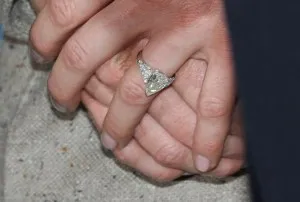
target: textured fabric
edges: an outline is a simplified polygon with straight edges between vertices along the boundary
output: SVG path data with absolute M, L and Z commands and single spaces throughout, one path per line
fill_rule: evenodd
M 4 29 L 7 36 L 11 37 L 20 41 L 27 41 L 29 29 L 30 29 L 30 25 L 34 19 L 34 13 L 33 13 L 28 0 L 0 0 L 0 23 L 4 25 Z
M 46 87 L 47 73 L 42 71 L 36 71 L 31 68 L 26 45 L 6 40 L 0 53 L 0 137 L 7 137 L 5 159 L 5 202 L 38 202 L 42 201 L 61 202 L 77 201 L 88 202 L 109 202 L 113 201 L 128 202 L 142 201 L 149 202 L 175 202 L 179 201 L 216 202 L 249 202 L 247 183 L 247 175 L 236 178 L 231 178 L 225 181 L 208 178 L 195 177 L 189 180 L 160 185 L 152 183 L 134 173 L 128 169 L 115 163 L 114 159 L 107 156 L 101 151 L 97 133 L 92 126 L 85 113 L 81 111 L 73 121 L 62 121 L 51 112 L 46 96 Z M 10 13 L 12 0 L 5 0 L 1 8 L 7 14 L 2 19 L 6 24 L 6 33 L 12 38 L 26 40 L 30 22 L 33 20 L 27 6 L 19 7 L 21 5 L 30 5 L 25 1 L 16 1 L 15 6 L 12 10 L 23 9 L 17 14 L 24 14 L 18 23 L 14 21 L 16 14 Z M 15 29 L 16 24 L 22 26 Z

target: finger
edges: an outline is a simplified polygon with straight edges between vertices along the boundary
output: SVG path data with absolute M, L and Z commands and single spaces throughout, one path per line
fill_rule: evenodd
M 176 140 L 163 129 L 150 115 L 146 114 L 143 118 L 141 122 L 137 127 L 135 131 L 135 138 L 141 146 L 143 148 L 160 164 L 168 167 L 177 169 L 184 170 L 191 173 L 197 173 L 193 163 L 192 153 L 191 150 L 186 147 Z M 102 124 L 107 111 L 107 106 L 108 105 L 103 104 L 97 100 L 98 103 L 90 98 L 83 94 L 83 101 L 86 106 L 94 119 L 98 130 L 102 128 Z M 107 94 L 102 94 L 101 98 L 109 96 L 108 92 Z M 106 109 L 105 111 L 103 110 L 104 106 Z M 156 141 L 159 139 L 161 141 Z M 101 115 L 98 114 L 101 112 Z
M 32 0 L 30 1 L 33 9 L 36 13 L 39 13 L 45 6 L 47 2 L 47 0 Z
M 174 160 L 175 162 L 184 163 L 178 160 L 183 156 L 187 159 L 189 159 L 189 155 L 185 155 L 186 150 L 183 144 L 181 147 L 181 142 L 185 143 L 188 148 L 192 148 L 193 133 L 195 125 L 191 124 L 196 122 L 196 114 L 190 109 L 185 104 L 175 93 L 172 89 L 169 89 L 157 97 L 154 104 L 154 108 L 150 110 L 150 114 L 145 116 L 135 131 L 135 137 L 141 145 L 146 151 L 155 157 L 160 154 L 156 150 L 161 150 L 162 155 L 154 159 L 166 166 L 172 164 L 160 159 L 165 159 L 161 156 L 167 156 L 166 153 L 178 157 L 176 162 L 176 158 L 164 158 L 167 159 Z M 240 159 L 244 158 L 244 147 L 243 138 L 240 138 L 242 131 L 237 123 L 235 133 L 227 136 L 224 146 L 222 157 L 236 159 Z M 107 90 L 108 87 L 104 86 L 98 79 L 91 79 L 87 85 L 87 92 L 98 102 L 108 108 L 113 95 L 113 90 Z M 186 165 L 178 166 L 173 163 L 174 168 L 180 168 L 187 171 L 192 172 L 191 163 L 187 163 L 188 167 L 182 167 Z M 235 110 L 235 115 L 232 123 L 234 123 L 240 120 L 238 114 L 239 110 Z M 166 120 L 162 125 L 151 117 L 154 115 L 161 118 L 160 121 Z M 93 109 L 91 113 L 96 112 L 95 116 L 98 116 L 99 109 Z M 97 121 L 102 126 L 104 117 Z M 185 115 L 181 112 L 190 112 Z M 176 150 L 180 155 L 174 154 Z M 173 131 L 170 134 L 166 131 Z M 95 91 L 93 89 L 101 89 Z M 159 143 L 156 139 L 160 139 Z M 162 94 L 167 94 L 166 97 Z M 168 149 L 172 151 L 167 152 Z M 170 91 L 174 92 L 173 95 Z M 97 105 L 94 102 L 93 105 Z M 151 145 L 157 145 L 154 147 Z
M 190 59 L 180 68 L 176 74 L 176 79 L 173 85 L 172 85 L 177 92 L 167 89 L 161 94 L 163 95 L 157 97 L 152 104 L 149 110 L 150 114 L 171 134 L 173 135 L 184 144 L 191 146 L 192 142 L 192 136 L 194 128 L 195 118 L 193 123 L 188 121 L 184 123 L 181 123 L 182 117 L 196 117 L 189 108 L 185 107 L 182 110 L 183 103 L 183 99 L 192 109 L 196 110 L 196 100 L 200 92 L 206 69 L 206 64 L 203 60 L 195 59 Z M 132 57 L 128 57 L 128 53 L 124 56 L 120 56 L 121 60 L 117 62 L 107 62 L 107 65 L 102 66 L 97 72 L 97 76 L 98 80 L 92 80 L 90 84 L 87 85 L 89 89 L 86 88 L 90 94 L 94 95 L 95 99 L 109 106 L 110 101 L 113 96 L 112 94 L 108 94 L 105 96 L 103 91 L 106 91 L 106 87 L 103 87 L 103 84 L 108 85 L 110 89 L 112 85 L 115 86 L 119 85 L 121 78 L 124 74 L 130 63 L 132 64 L 132 60 L 135 60 L 136 55 Z M 136 54 L 139 52 L 139 48 L 134 53 Z M 174 126 L 174 120 L 178 123 Z M 177 116 L 177 120 L 173 118 Z M 94 90 L 99 88 L 99 90 Z
M 194 57 L 193 57 L 187 61 L 179 70 L 176 74 L 176 79 L 172 85 L 174 89 L 178 94 L 187 104 L 192 110 L 196 112 L 197 100 L 201 91 L 207 68 L 207 62 L 203 59 L 199 57 L 198 58 Z
M 94 76 L 92 76 L 85 87 L 85 90 L 95 99 L 99 102 L 107 107 L 108 106 L 109 106 L 113 97 L 114 91 L 112 90 L 101 82 Z
M 94 124 L 97 129 L 97 131 L 101 132 L 102 130 L 103 124 L 102 126 L 105 117 L 109 108 L 105 107 L 100 103 L 93 98 L 88 92 L 84 91 L 82 91 L 81 96 L 82 101 L 84 105 L 87 109 L 90 116 Z
M 138 143 L 134 139 L 122 150 L 116 150 L 115 153 L 116 157 L 122 162 L 136 169 L 145 175 L 155 180 L 160 181 L 170 181 L 179 177 L 183 172 L 179 170 L 168 168 L 157 163 L 148 153 L 144 151 Z M 85 92 L 82 92 L 82 99 L 85 104 L 88 108 L 96 122 L 97 128 L 101 128 L 101 124 L 99 125 L 103 120 L 105 116 L 105 110 L 107 113 L 107 108 L 100 104 Z M 95 111 L 103 113 L 93 113 Z
M 134 130 L 146 112 L 155 95 L 150 96 L 146 96 L 145 91 L 145 86 L 139 68 L 135 65 L 126 72 L 116 93 L 111 104 L 110 108 L 104 123 L 104 135 L 109 136 L 116 141 L 119 148 L 124 147 L 130 140 Z M 187 59 L 191 55 L 193 50 L 190 49 L 177 34 L 170 34 L 167 36 L 161 36 L 157 38 L 152 38 L 143 50 L 143 59 L 147 62 L 149 66 L 154 67 L 170 77 L 174 74 L 177 70 Z
M 159 95 L 154 101 L 149 109 L 150 119 L 155 119 L 168 133 L 164 135 L 172 134 L 172 138 L 176 138 L 173 140 L 169 139 L 167 142 L 174 142 L 175 139 L 190 148 L 192 148 L 193 138 L 193 133 L 196 121 L 196 115 L 183 101 L 171 87 Z M 243 138 L 240 138 L 243 132 L 242 128 L 239 105 L 237 106 L 234 112 L 232 124 L 232 129 L 224 145 L 222 157 L 237 159 L 240 159 L 244 157 L 244 147 Z M 114 92 L 98 80 L 93 77 L 87 85 L 86 90 L 91 95 L 99 102 L 108 107 L 112 99 Z M 158 134 L 163 134 L 162 130 L 154 133 L 152 128 L 148 126 L 149 131 L 146 137 L 152 137 L 155 142 L 159 137 L 153 138 Z M 150 138 L 142 142 L 138 139 L 139 142 L 147 151 L 155 156 L 156 152 L 147 148 L 147 144 Z M 196 78 L 186 77 L 192 86 L 198 79 Z M 194 91 L 194 89 L 190 89 L 190 93 Z M 178 77 L 178 81 L 182 79 Z M 198 88 L 196 84 L 194 88 Z M 182 73 L 181 76 L 185 76 Z M 143 123 L 143 119 L 140 125 Z M 185 84 L 180 81 L 180 83 Z
M 194 130 L 196 118 L 194 112 L 189 108 L 196 109 L 196 100 L 200 92 L 206 68 L 206 64 L 202 60 L 191 59 L 184 64 L 176 74 L 176 79 L 173 85 L 172 85 L 176 91 L 171 88 L 165 90 L 156 98 L 149 109 L 149 112 L 164 128 L 166 130 L 185 145 L 191 147 L 193 140 L 192 135 Z M 130 59 L 126 53 L 125 56 L 119 56 L 124 59 L 118 62 L 107 61 L 107 65 L 103 65 L 97 72 L 97 79 L 91 79 L 85 88 L 95 99 L 106 106 L 110 105 L 111 100 L 114 94 L 106 88 L 111 88 L 112 80 L 115 86 L 119 85 L 121 78 L 119 75 L 124 75 L 129 63 L 136 58 L 134 57 Z M 184 105 L 184 99 L 190 107 Z M 187 121 L 182 121 L 183 117 L 186 117 Z M 135 51 L 136 55 L 139 51 Z M 189 116 L 192 120 L 188 120 Z M 175 121 L 178 124 L 174 124 Z
M 151 156 L 153 156 L 154 160 L 162 165 L 169 167 L 176 168 L 183 170 L 190 173 L 197 173 L 193 167 L 193 163 L 189 160 L 191 159 L 190 154 L 185 150 L 181 150 L 184 148 L 177 147 L 178 144 L 171 139 L 163 132 L 158 128 L 152 125 L 154 122 L 149 121 L 150 116 L 147 116 L 147 118 L 144 118 L 141 124 L 141 128 L 139 125 L 136 131 L 135 137 L 141 146 L 146 149 Z M 222 159 L 216 168 L 207 174 L 212 175 L 218 177 L 225 177 L 231 175 L 240 170 L 244 162 L 244 158 L 241 158 L 243 153 L 243 148 L 241 139 L 236 136 L 229 135 L 226 141 Z M 94 120 L 96 126 L 99 131 L 101 131 L 103 121 L 105 116 L 107 112 L 107 108 L 99 103 L 99 102 L 91 98 L 87 93 L 83 93 L 83 101 L 89 110 Z M 161 141 L 156 141 L 159 139 Z
M 196 99 L 200 90 L 206 67 L 203 61 L 191 59 L 177 72 L 177 79 L 174 83 L 174 87 L 177 91 L 179 95 L 184 98 L 190 98 L 194 96 Z M 242 132 L 242 127 L 240 114 L 240 110 L 235 110 L 233 118 L 232 128 L 231 135 L 227 138 L 224 146 L 223 157 L 234 159 L 241 159 L 241 162 L 244 158 L 244 152 L 243 139 L 234 136 L 241 136 L 243 131 Z M 239 170 L 240 170 L 242 164 L 237 161 L 225 161 L 225 166 L 222 160 L 221 161 L 217 168 L 211 172 L 211 174 L 217 176 L 221 177 L 230 175 Z M 162 100 L 162 103 L 165 103 L 165 107 L 160 105 L 160 109 L 165 109 L 172 105 Z M 191 99 L 186 99 L 188 104 L 194 108 L 196 108 L 190 101 L 194 101 Z M 141 137 L 147 139 L 146 143 L 152 139 L 148 140 L 147 137 L 152 134 L 157 134 L 155 133 L 150 133 Z M 140 140 L 138 140 L 145 149 L 149 144 L 143 145 Z M 190 92 L 190 94 L 185 94 L 185 90 Z M 171 114 L 166 111 L 161 114 Z M 172 116 L 170 119 L 167 118 L 166 120 L 172 120 Z M 160 112 L 162 110 L 156 110 Z M 158 117 L 162 117 L 160 114 Z M 179 114 L 178 112 L 174 114 Z M 177 130 L 175 127 L 175 131 Z M 155 153 L 151 155 L 155 155 Z M 193 86 L 190 88 L 188 87 Z M 155 99 L 161 98 L 160 97 Z M 188 172 L 192 173 L 191 171 Z M 113 73 L 113 71 L 110 72 Z
M 41 63 L 45 63 L 53 60 L 57 56 L 66 40 L 75 29 L 76 28 L 90 18 L 99 10 L 109 3 L 112 0 L 90 0 L 86 1 L 78 0 L 49 0 L 42 11 L 39 14 L 37 18 L 32 27 L 30 35 L 30 40 L 34 50 L 32 55 L 37 62 Z
M 150 108 L 149 113 L 169 134 L 172 134 L 172 137 L 181 142 L 181 143 L 189 148 L 192 148 L 193 142 L 193 132 L 195 128 L 196 122 L 196 114 L 188 107 L 186 105 L 180 104 L 180 100 L 174 95 L 172 95 L 171 89 L 170 89 L 157 97 Z M 242 137 L 243 130 L 240 130 L 241 126 L 236 124 L 237 129 L 235 131 L 231 136 L 230 133 L 226 134 L 222 156 L 223 157 L 235 159 L 240 159 L 244 158 L 245 150 L 244 145 L 244 141 Z M 237 121 L 234 118 L 233 122 Z
M 223 152 L 221 156 L 222 156 L 222 158 L 234 159 L 239 160 L 244 159 L 245 151 L 244 145 L 244 141 L 243 138 L 236 136 L 232 135 L 228 135 L 225 140 Z
M 179 177 L 183 174 L 183 171 L 165 167 L 156 162 L 150 155 L 143 150 L 137 142 L 133 139 L 134 140 L 131 140 L 129 144 L 121 150 L 116 149 L 114 153 L 119 160 L 127 165 L 136 169 L 145 175 L 157 181 L 163 182 L 167 181 L 171 181 Z
M 189 117 L 193 119 L 195 118 L 188 108 L 184 108 L 180 110 L 180 106 L 179 99 L 171 89 L 163 93 L 163 95 L 156 98 L 150 109 L 150 114 L 171 134 L 175 134 L 175 138 L 182 140 L 185 145 L 191 147 L 192 140 L 188 129 L 195 127 L 191 124 L 194 121 L 181 121 L 182 117 Z M 177 78 L 172 86 L 183 100 L 188 104 L 190 108 L 196 111 L 196 100 L 200 93 L 207 66 L 206 62 L 198 58 L 196 59 L 190 59 L 176 74 L 176 78 Z M 240 104 L 238 104 L 235 109 L 233 114 L 230 132 L 229 131 L 230 137 L 226 139 L 222 156 L 228 158 L 239 159 L 244 158 L 244 154 L 243 129 Z M 173 124 L 173 120 L 178 120 L 176 125 Z M 181 138 L 185 136 L 189 136 L 186 138 Z M 180 117 L 176 116 L 180 113 Z
M 196 124 L 196 116 L 195 112 L 184 103 L 176 92 L 171 87 L 160 94 L 153 102 L 149 110 L 149 114 L 170 134 L 184 145 L 192 149 L 193 141 L 193 134 Z M 226 140 L 224 144 L 224 148 L 223 152 L 222 157 L 233 158 L 239 159 L 244 157 L 244 146 L 243 139 L 241 133 L 243 132 L 240 125 L 235 122 L 240 120 L 236 118 L 240 117 L 237 115 L 233 120 L 236 126 L 235 132 L 231 135 L 226 134 Z
M 206 72 L 204 83 L 198 100 L 198 105 L 196 110 L 197 116 L 197 122 L 194 135 L 194 143 L 193 147 L 195 164 L 199 171 L 206 172 L 217 165 L 222 153 L 224 142 L 229 131 L 231 119 L 231 112 L 235 103 L 235 95 L 234 74 L 231 63 L 229 51 L 210 51 L 211 59 L 209 62 L 209 66 Z
M 97 69 L 96 74 L 97 79 L 110 88 L 114 89 L 115 91 L 119 85 L 120 81 L 128 69 L 136 64 L 136 57 L 140 51 L 144 48 L 148 41 L 147 39 L 142 39 L 127 48 L 123 51 L 114 56 L 108 61 L 99 68 Z
M 220 161 L 220 162 L 216 168 L 210 172 L 206 173 L 208 174 L 217 177 L 224 178 L 222 177 L 227 177 L 234 174 L 235 173 L 239 171 L 242 167 L 244 163 L 244 161 L 242 160 L 230 159 L 226 158 L 222 158 Z
M 127 3 L 124 1 L 117 1 L 120 3 L 116 5 L 112 3 L 92 18 L 84 25 L 71 37 L 63 48 L 54 66 L 48 81 L 48 87 L 53 99 L 57 104 L 66 109 L 65 111 L 74 111 L 77 107 L 80 101 L 80 92 L 88 80 L 98 67 L 122 49 L 124 45 L 139 33 L 142 26 L 138 26 L 137 20 L 130 11 L 136 9 L 132 3 Z M 115 7 L 119 7 L 119 12 L 115 12 Z M 136 28 L 132 29 L 136 24 Z
M 192 149 L 193 139 L 193 133 L 196 123 L 196 115 L 190 107 L 184 102 L 183 102 L 181 98 L 173 88 L 169 88 L 160 93 L 155 99 L 152 103 L 148 111 L 155 120 L 162 125 L 164 129 L 176 139 L 186 146 Z
M 139 143 L 156 161 L 162 165 L 169 167 L 180 169 L 190 173 L 197 173 L 191 161 L 191 154 L 189 150 L 183 146 L 182 146 L 160 127 L 157 127 L 154 120 L 150 116 L 146 115 L 136 130 L 135 137 Z M 225 177 L 230 175 L 240 170 L 243 163 L 244 157 L 244 153 L 243 140 L 237 136 L 229 135 L 226 139 L 222 156 L 223 157 L 217 167 L 212 171 L 208 174 L 219 177 Z M 84 102 L 88 107 L 91 112 L 93 117 L 96 117 L 95 122 L 98 127 L 96 128 L 102 128 L 102 124 L 107 111 L 107 107 L 104 113 L 101 107 L 94 107 L 99 105 L 99 102 L 95 100 L 94 103 L 90 104 L 85 101 Z M 109 95 L 107 94 L 103 94 L 104 97 Z M 102 115 L 99 118 L 99 112 Z M 159 139 L 161 141 L 156 141 Z
M 173 85 L 175 91 L 170 88 L 161 93 L 154 101 L 149 110 L 150 113 L 165 129 L 182 143 L 191 147 L 192 141 L 193 141 L 192 136 L 195 126 L 195 115 L 190 108 L 196 109 L 196 100 L 200 92 L 206 68 L 205 63 L 200 60 L 191 59 L 184 64 L 176 74 L 176 79 Z M 107 65 L 103 65 L 97 72 L 97 80 L 95 79 L 90 80 L 85 89 L 97 100 L 103 104 L 109 106 L 114 93 L 106 93 L 108 88 L 102 85 L 106 84 L 110 89 L 113 81 L 113 86 L 119 85 L 121 79 L 120 75 L 124 75 L 125 71 L 132 60 L 135 60 L 136 55 L 130 59 L 126 53 L 125 56 L 119 56 L 124 59 L 118 62 L 107 62 Z M 186 119 L 186 122 L 182 122 L 182 117 L 189 117 L 193 119 L 192 121 Z M 185 100 L 190 107 L 185 106 L 183 100 Z M 137 54 L 138 50 L 134 52 Z M 177 124 L 173 125 L 175 121 Z
M 194 166 L 192 154 L 191 150 L 183 145 L 175 139 L 162 128 L 159 123 L 154 120 L 150 115 L 146 114 L 143 118 L 141 122 L 137 127 L 135 131 L 135 135 L 134 136 L 137 141 L 156 161 L 162 165 L 172 168 L 183 170 L 190 173 L 198 173 Z
M 196 107 L 196 101 L 200 93 L 205 74 L 207 67 L 207 63 L 199 57 L 193 57 L 186 62 L 178 71 L 176 74 L 176 79 L 172 85 L 173 88 L 168 89 L 161 93 L 154 101 L 149 109 L 149 112 L 153 117 L 156 120 L 171 134 L 177 139 L 181 141 L 185 145 L 191 148 L 193 141 L 193 132 L 195 127 L 196 121 L 195 111 Z

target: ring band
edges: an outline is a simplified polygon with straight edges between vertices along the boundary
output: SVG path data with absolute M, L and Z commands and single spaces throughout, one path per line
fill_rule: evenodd
M 147 96 L 150 96 L 161 91 L 171 85 L 172 83 L 175 79 L 175 77 L 170 77 L 172 78 L 167 77 L 167 75 L 160 71 L 156 69 L 152 69 L 143 59 L 142 56 L 142 52 L 140 52 L 137 57 L 137 64 L 141 72 L 142 77 L 145 84 L 145 92 Z

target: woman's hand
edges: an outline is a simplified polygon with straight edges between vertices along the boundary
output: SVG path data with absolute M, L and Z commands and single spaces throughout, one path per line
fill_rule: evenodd
M 235 91 L 230 52 L 227 34 L 224 23 L 222 2 L 218 0 L 189 0 L 185 1 L 173 0 L 162 1 L 158 0 L 118 0 L 114 1 L 96 0 L 85 1 L 75 0 L 51 0 L 46 2 L 45 6 L 39 14 L 31 32 L 31 43 L 35 50 L 35 56 L 41 55 L 39 62 L 48 62 L 59 55 L 49 78 L 49 90 L 60 109 L 67 109 L 64 111 L 72 111 L 76 109 L 80 101 L 80 93 L 88 80 L 103 63 L 137 39 L 146 37 L 149 41 L 143 50 L 143 57 L 148 64 L 171 76 L 190 59 L 197 60 L 204 60 L 208 66 L 205 76 L 204 83 L 195 105 L 195 110 L 197 119 L 194 134 L 193 152 L 195 164 L 199 170 L 205 172 L 216 167 L 221 156 L 225 139 L 229 130 L 232 111 L 235 99 Z M 126 71 L 112 101 L 106 118 L 103 125 L 106 139 L 114 140 L 119 149 L 127 145 L 135 129 L 148 109 L 155 96 L 149 97 L 145 96 L 142 78 L 136 65 L 132 65 L 130 69 Z

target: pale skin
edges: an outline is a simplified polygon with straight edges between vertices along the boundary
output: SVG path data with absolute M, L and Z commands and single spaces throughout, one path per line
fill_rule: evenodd
M 222 4 L 218 1 L 187 1 L 183 3 L 179 1 L 125 1 L 115 1 L 104 8 L 110 2 L 97 0 L 83 1 L 78 0 L 66 1 L 40 1 L 35 6 L 39 15 L 31 30 L 31 42 L 35 50 L 47 61 L 57 58 L 49 79 L 49 90 L 56 101 L 70 111 L 75 110 L 82 99 L 95 121 L 97 128 L 105 131 L 101 138 L 105 146 L 113 151 L 116 157 L 150 177 L 160 180 L 173 180 L 185 172 L 196 173 L 207 172 L 212 175 L 227 176 L 239 170 L 243 163 L 243 142 L 240 118 L 236 115 L 232 123 L 232 111 L 235 103 L 235 91 L 230 52 L 227 34 L 223 21 Z M 176 73 L 176 81 L 171 87 L 156 96 L 146 97 L 143 88 L 142 79 L 135 64 L 135 58 L 139 50 L 143 50 L 143 57 L 148 64 L 159 69 L 170 76 Z M 147 42 L 138 43 L 137 37 L 147 38 Z M 156 15 L 157 21 L 150 17 Z M 233 129 L 235 134 L 229 135 Z
M 199 95 L 201 88 L 206 68 L 207 68 L 204 61 L 189 60 L 180 70 L 177 74 L 177 79 L 172 88 L 168 89 L 158 96 L 149 108 L 148 113 L 137 127 L 135 131 L 135 139 L 146 152 L 153 156 L 154 161 L 158 162 L 162 165 L 191 173 L 198 173 L 193 164 L 192 157 L 193 130 L 195 127 L 196 118 L 195 109 L 196 103 L 194 99 Z M 106 83 L 119 72 L 131 66 L 129 63 L 133 63 L 138 50 L 133 50 L 130 57 L 126 50 L 103 65 L 89 81 L 82 96 L 83 101 L 95 121 L 97 128 L 102 129 L 105 116 L 108 110 L 108 106 L 112 98 L 119 79 L 115 79 L 115 83 L 110 83 L 110 87 Z M 243 149 L 242 125 L 238 110 L 236 112 L 233 121 L 230 133 L 226 140 L 221 160 L 216 169 L 215 169 L 208 174 L 221 177 L 227 176 L 239 170 L 243 163 L 244 147 Z M 152 167 L 149 167 L 149 162 L 138 152 L 134 152 L 136 147 L 130 144 L 124 149 L 115 151 L 116 156 L 129 165 L 143 171 L 150 176 L 148 172 L 152 172 Z M 170 170 L 166 173 L 173 173 L 174 171 Z M 131 156 L 136 153 L 140 155 Z

